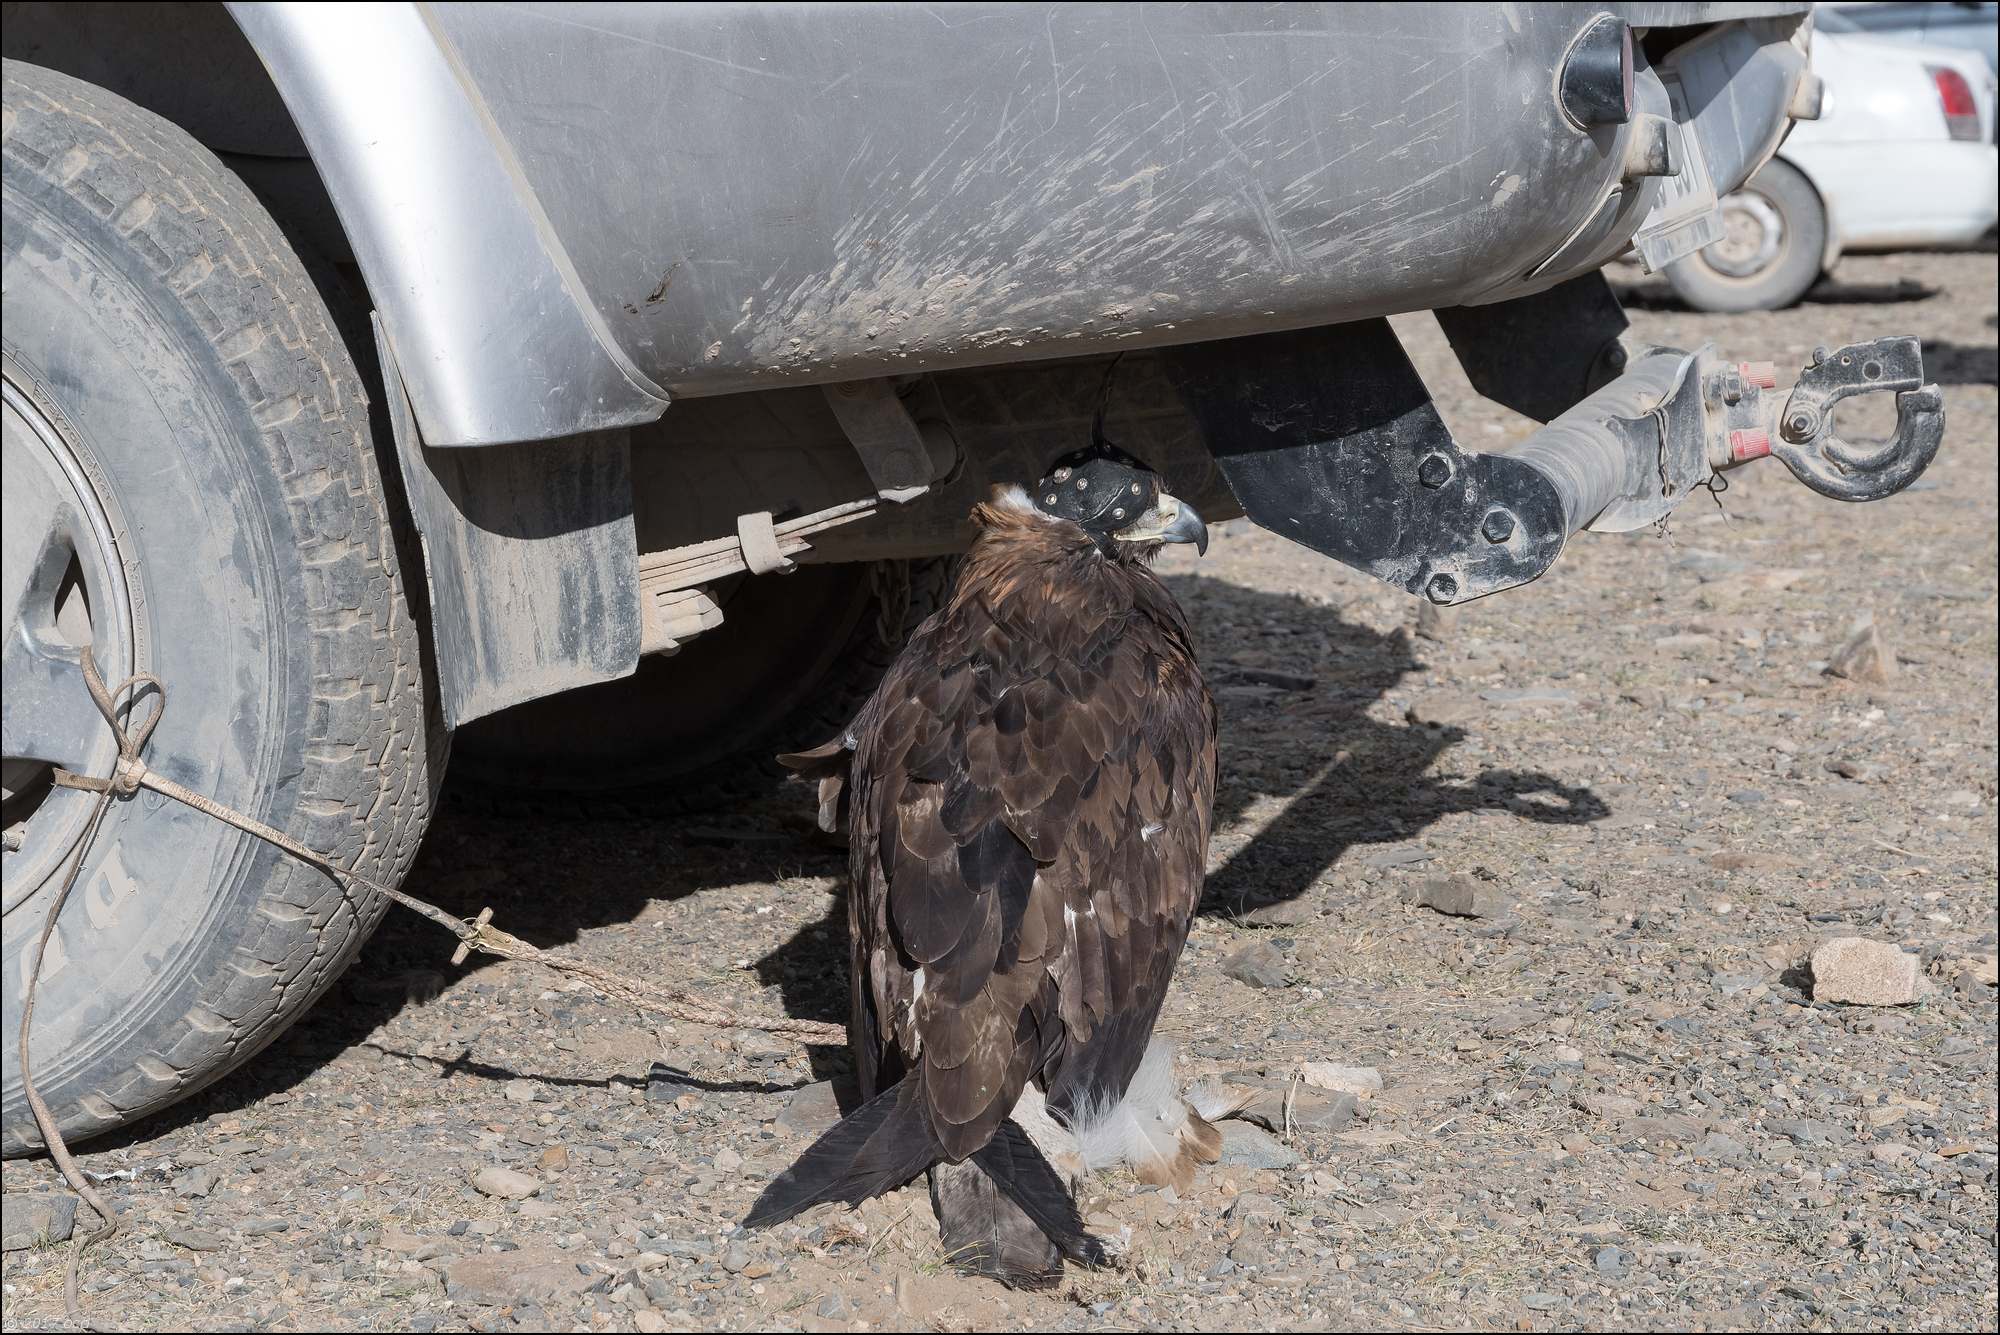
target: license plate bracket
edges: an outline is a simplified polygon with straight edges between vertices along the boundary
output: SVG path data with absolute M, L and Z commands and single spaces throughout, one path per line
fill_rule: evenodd
M 1654 272 L 1724 237 L 1724 228 L 1717 194 L 1701 148 L 1684 88 L 1678 75 L 1663 72 L 1660 78 L 1667 92 L 1677 135 L 1679 171 L 1675 175 L 1661 178 L 1661 196 L 1633 238 L 1645 271 Z

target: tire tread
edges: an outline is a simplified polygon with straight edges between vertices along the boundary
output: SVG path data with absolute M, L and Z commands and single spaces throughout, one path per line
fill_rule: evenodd
M 409 867 L 429 818 L 434 792 L 420 645 L 398 572 L 392 515 L 375 458 L 359 376 L 324 304 L 279 228 L 238 178 L 178 127 L 112 94 L 65 75 L 9 60 L 4 67 L 4 152 L 10 171 L 32 172 L 107 220 L 193 313 L 259 429 L 308 573 L 302 587 L 313 697 L 298 806 L 287 831 L 363 874 L 393 885 Z M 332 982 L 379 921 L 388 901 L 380 895 L 349 896 L 321 873 L 272 854 L 254 924 L 246 924 L 228 966 L 203 980 L 178 1019 L 164 1014 L 148 1053 L 130 1067 L 71 1081 L 52 1105 L 67 1136 L 93 1135 L 181 1099 L 262 1049 Z M 35 1149 L 40 1140 L 17 1089 L 7 1091 L 2 1148 L 9 1156 Z

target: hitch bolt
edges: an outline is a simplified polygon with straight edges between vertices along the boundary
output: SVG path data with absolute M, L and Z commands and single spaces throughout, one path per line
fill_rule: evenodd
M 1785 424 L 1785 433 L 1794 441 L 1803 441 L 1809 439 L 1815 426 L 1815 416 L 1809 410 L 1800 410 L 1788 415 Z
M 1506 542 L 1513 534 L 1515 527 L 1514 517 L 1505 510 L 1495 510 L 1486 516 L 1482 525 L 1482 533 L 1490 543 L 1498 544 Z
M 1775 363 L 1770 361 L 1750 361 L 1739 363 L 1738 369 L 1745 382 L 1761 389 L 1774 389 L 1776 385 L 1776 370 Z
M 1732 460 L 1739 463 L 1768 456 L 1771 451 L 1768 433 L 1761 429 L 1740 429 L 1730 432 L 1729 443 Z
M 1438 604 L 1450 603 L 1458 594 L 1458 586 L 1456 579 L 1449 574 L 1439 573 L 1432 576 L 1427 585 L 1426 592 L 1431 602 Z
M 1443 455 L 1433 454 L 1424 459 L 1420 464 L 1417 475 L 1422 487 L 1435 490 L 1445 485 L 1451 479 L 1452 469 L 1448 460 Z

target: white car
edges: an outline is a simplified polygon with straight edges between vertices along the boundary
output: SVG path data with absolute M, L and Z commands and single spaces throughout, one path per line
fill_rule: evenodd
M 1773 309 L 1793 304 L 1848 250 L 1960 245 L 1978 241 L 2000 220 L 2000 159 L 1995 146 L 1995 80 L 1985 60 L 1970 52 L 1865 35 L 1837 10 L 1818 9 L 1811 59 L 1826 88 L 1820 120 L 1798 124 L 1775 156 L 1744 187 L 1721 200 L 1726 235 L 1666 270 L 1675 292 L 1696 309 L 1715 311 Z

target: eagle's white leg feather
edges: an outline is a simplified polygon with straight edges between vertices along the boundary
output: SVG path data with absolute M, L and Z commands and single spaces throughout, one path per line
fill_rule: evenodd
M 1155 1036 L 1122 1098 L 1113 1104 L 1082 1107 L 1072 1128 L 1087 1167 L 1093 1171 L 1121 1165 L 1129 1167 L 1143 1181 L 1185 1189 L 1198 1163 L 1215 1161 L 1220 1147 L 1219 1133 L 1176 1089 L 1173 1045 Z

